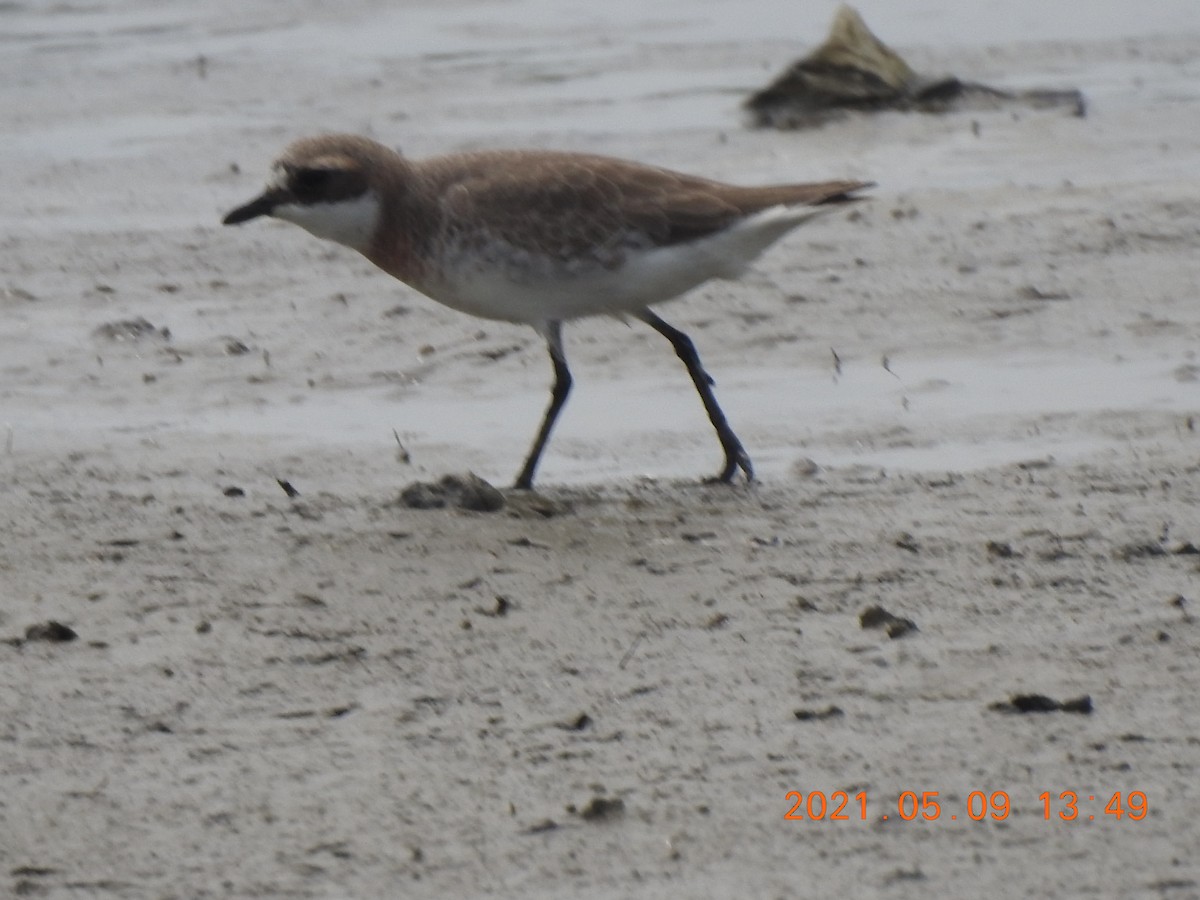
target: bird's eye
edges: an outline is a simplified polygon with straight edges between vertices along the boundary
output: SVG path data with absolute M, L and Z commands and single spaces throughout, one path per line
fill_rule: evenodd
M 291 180 L 293 188 L 300 193 L 310 194 L 321 190 L 328 184 L 332 175 L 331 169 L 323 168 L 303 168 L 295 171 L 292 175 Z

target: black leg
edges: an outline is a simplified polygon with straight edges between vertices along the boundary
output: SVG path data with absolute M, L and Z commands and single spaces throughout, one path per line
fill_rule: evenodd
M 541 426 L 521 471 L 514 484 L 514 488 L 527 490 L 532 488 L 534 474 L 542 452 L 548 440 L 556 420 L 569 395 L 572 385 L 572 377 L 568 368 L 562 345 L 561 322 L 555 321 L 548 323 L 543 333 L 546 338 L 555 376 L 550 402 L 545 412 Z
M 711 423 L 715 429 L 725 455 L 724 466 L 716 480 L 723 482 L 731 482 L 738 468 L 744 473 L 747 481 L 753 480 L 754 474 L 751 462 L 743 446 L 729 425 L 712 391 L 713 380 L 705 370 L 693 343 L 687 335 L 667 323 L 650 310 L 645 310 L 637 316 L 669 340 L 678 356 L 683 361 L 700 396 Z

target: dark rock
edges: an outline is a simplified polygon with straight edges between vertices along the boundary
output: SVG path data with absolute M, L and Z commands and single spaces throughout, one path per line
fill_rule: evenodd
M 593 797 L 578 813 L 579 817 L 585 821 L 593 822 L 615 818 L 623 814 L 625 810 L 625 805 L 623 800 L 619 798 Z
M 877 605 L 864 610 L 860 615 L 860 624 L 863 629 L 884 629 L 890 638 L 898 638 L 919 630 L 915 622 L 911 619 L 894 615 L 881 606 Z
M 845 714 L 843 710 L 835 705 L 831 705 L 823 710 L 817 710 L 799 709 L 794 711 L 795 718 L 800 721 L 817 721 L 843 717 Z
M 69 642 L 77 639 L 78 634 L 68 626 L 53 620 L 45 622 L 29 626 L 26 630 L 24 638 L 28 641 L 43 641 L 57 643 Z
M 505 504 L 505 497 L 498 489 L 472 473 L 461 475 L 446 475 L 437 482 L 413 482 L 400 493 L 400 502 L 407 507 L 417 509 L 457 508 L 471 511 L 492 512 L 502 509 Z
M 1024 713 L 1070 712 L 1084 714 L 1090 714 L 1094 709 L 1090 696 L 1086 695 L 1074 699 L 1061 702 L 1045 695 L 1037 694 L 1018 694 L 1012 696 L 1009 701 L 1001 701 L 991 704 L 990 709 L 997 712 Z
M 745 104 L 757 126 L 791 129 L 817 126 L 852 111 L 870 112 L 890 110 L 942 113 L 963 110 L 987 110 L 1018 106 L 1038 109 L 1061 108 L 1078 117 L 1086 115 L 1086 102 L 1081 92 L 1074 89 L 1009 92 L 951 76 L 927 76 L 919 74 L 872 33 L 855 9 L 843 5 L 837 12 L 827 40 L 813 52 L 793 64 L 765 88 L 752 95 Z

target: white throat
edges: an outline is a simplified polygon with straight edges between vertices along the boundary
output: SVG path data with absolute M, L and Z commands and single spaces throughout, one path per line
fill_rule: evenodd
M 370 245 L 377 229 L 381 205 L 378 195 L 373 191 L 369 191 L 358 197 L 336 202 L 315 203 L 311 205 L 292 203 L 278 205 L 271 213 L 275 217 L 299 225 L 317 237 L 333 241 L 360 252 L 365 252 Z

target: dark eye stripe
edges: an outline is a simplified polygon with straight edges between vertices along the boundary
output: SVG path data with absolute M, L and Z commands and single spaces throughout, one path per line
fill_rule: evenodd
M 304 168 L 294 172 L 291 178 L 293 187 L 303 191 L 312 191 L 321 189 L 328 184 L 333 174 L 330 169 L 316 168 Z
M 367 190 L 368 185 L 364 173 L 356 169 L 349 169 L 338 166 L 293 166 L 286 167 L 287 181 L 287 189 L 298 202 L 306 204 L 336 202 L 359 196 Z

